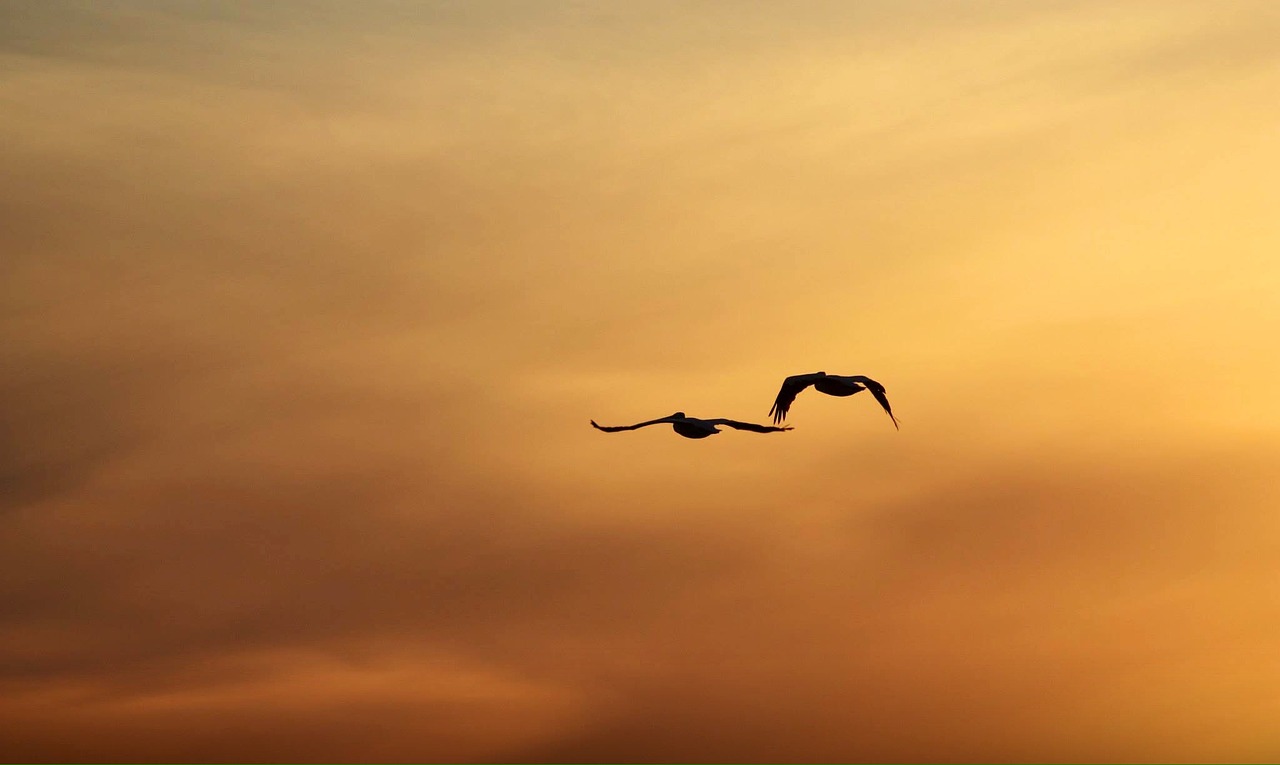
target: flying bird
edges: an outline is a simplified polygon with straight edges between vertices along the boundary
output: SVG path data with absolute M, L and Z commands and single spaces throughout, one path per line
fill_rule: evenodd
M 883 386 L 878 382 L 862 375 L 843 376 L 829 375 L 824 372 L 790 376 L 784 380 L 770 413 L 775 424 L 781 423 L 786 417 L 792 404 L 799 393 L 812 385 L 819 392 L 832 396 L 845 397 L 853 395 L 863 390 L 869 390 L 890 418 L 897 430 L 899 424 L 893 414 Z
M 762 433 L 781 432 L 793 429 L 789 426 L 781 427 L 767 426 L 721 418 L 713 419 L 701 419 L 686 416 L 683 412 L 677 412 L 669 416 L 627 426 L 601 426 L 591 419 L 591 424 L 594 428 L 606 432 L 628 431 L 656 424 L 670 423 L 677 434 L 692 439 L 701 439 L 721 432 L 717 426 L 727 426 L 735 429 Z

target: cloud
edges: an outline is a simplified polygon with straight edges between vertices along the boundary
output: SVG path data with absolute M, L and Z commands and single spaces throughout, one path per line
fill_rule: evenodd
M 11 741 L 43 752 L 53 712 L 76 698 L 78 731 L 161 729 L 136 747 L 121 733 L 107 735 L 96 756 L 138 759 L 184 757 L 181 741 L 205 742 L 198 751 L 277 752 L 287 760 L 323 750 L 341 758 L 375 750 L 387 758 L 496 756 L 516 760 L 851 758 L 1025 758 L 1051 740 L 1065 759 L 1112 753 L 1148 692 L 1187 696 L 1197 685 L 1161 674 L 1164 662 L 1201 662 L 1197 647 L 1210 639 L 1227 651 L 1261 644 L 1269 628 L 1214 595 L 1223 587 L 1256 588 L 1265 572 L 1242 563 L 1266 552 L 1267 528 L 1256 514 L 1268 460 L 1208 450 L 1143 470 L 1090 464 L 1066 455 L 1058 469 L 1039 461 L 926 482 L 901 501 L 859 500 L 854 475 L 826 495 L 852 498 L 807 515 L 778 504 L 735 521 L 695 498 L 661 521 L 570 520 L 560 499 L 529 485 L 495 483 L 455 472 L 447 451 L 419 463 L 393 401 L 348 402 L 368 432 L 309 427 L 330 405 L 303 405 L 234 450 L 145 458 L 169 477 L 126 470 L 99 480 L 79 501 L 52 501 L 7 523 L 5 557 L 14 563 L 7 588 L 5 686 L 28 730 Z M 408 716 L 468 722 L 466 693 L 479 693 L 476 722 L 509 713 L 491 749 L 471 739 L 424 750 L 434 728 L 415 727 Z M 462 666 L 529 690 L 514 701 L 466 673 L 443 697 L 382 687 L 377 678 L 408 671 L 442 682 Z M 244 749 L 214 741 L 209 729 L 232 729 Z M 256 734 L 262 716 L 297 734 Z M 341 715 L 344 739 L 328 738 L 329 714 Z M 1110 722 L 1089 713 L 1100 699 L 1116 711 Z M 288 690 L 303 683 L 332 683 L 313 694 Z M 327 697 L 330 713 L 302 699 Z M 1147 734 L 1184 741 L 1160 726 Z
M 1258 254 L 1273 251 L 1266 202 L 1268 105 L 1244 101 L 1192 124 L 1166 118 L 1264 88 L 1249 7 L 1200 36 L 1201 9 L 1183 5 L 1155 25 L 1142 6 L 1034 11 L 1013 3 L 939 16 L 931 5 L 811 5 L 781 26 L 769 11 L 672 7 L 687 24 L 555 8 L 322 5 L 305 19 L 278 7 L 240 11 L 133 4 L 104 27 L 100 10 L 42 6 L 5 30 L 0 207 L 9 222 L 0 284 L 0 688 L 0 749 L 24 760 L 609 760 L 1268 759 L 1275 750 L 1273 687 L 1274 438 L 1261 331 L 1221 275 L 1219 231 L 1149 225 L 1245 203 L 1243 220 L 1219 212 Z M 629 421 L 676 410 L 762 419 L 782 375 L 819 368 L 883 377 L 904 427 L 896 433 L 869 401 L 802 399 L 785 438 L 732 433 L 695 444 L 655 430 L 604 437 L 586 419 Z M 1231 276 L 1261 293 L 1271 277 L 1261 256 Z M 1205 404 L 1203 373 L 1224 393 Z
M 766 561 L 734 592 L 700 597 L 697 610 L 681 614 L 650 642 L 663 661 L 642 664 L 623 693 L 610 683 L 618 702 L 590 724 L 548 747 L 513 752 L 506 758 L 521 761 L 694 761 L 984 759 L 1092 759 L 1113 756 L 1205 756 L 1227 745 L 1249 758 L 1265 758 L 1264 749 L 1246 747 L 1248 723 L 1200 728 L 1195 736 L 1181 729 L 1205 689 L 1196 678 L 1218 661 L 1201 650 L 1210 643 L 1223 655 L 1261 651 L 1273 635 L 1275 612 L 1259 621 L 1244 602 L 1225 603 L 1217 593 L 1261 585 L 1262 570 L 1247 563 L 1275 541 L 1256 512 L 1267 503 L 1256 491 L 1266 480 L 1266 466 L 1240 454 L 1216 463 L 1222 473 L 1206 472 L 1204 456 L 1189 456 L 1183 467 L 1133 471 L 1098 465 L 1054 471 L 1037 462 L 1010 469 L 1013 478 L 971 472 L 972 486 L 927 483 L 906 501 L 833 515 L 823 523 L 822 546 L 800 546 Z M 1243 710 L 1268 701 L 1242 677 L 1226 678 L 1210 693 Z M 1158 721 L 1141 718 L 1150 696 L 1169 699 L 1170 713 Z M 780 545 L 796 531 L 773 533 Z

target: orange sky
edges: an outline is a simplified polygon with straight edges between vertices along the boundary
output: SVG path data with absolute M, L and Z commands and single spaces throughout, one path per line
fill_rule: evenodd
M 867 2 L 851 3 L 313 3 L 7 2 L 0 10 L 0 751 L 8 760 L 229 761 L 1217 760 L 1280 759 L 1280 408 L 1273 389 L 1280 372 L 1280 4 L 1260 2 Z M 739 433 L 690 442 L 661 427 L 607 436 L 588 427 L 686 413 L 763 422 L 782 377 L 820 369 L 881 379 L 903 424 L 898 433 L 869 398 L 799 397 L 786 435 Z

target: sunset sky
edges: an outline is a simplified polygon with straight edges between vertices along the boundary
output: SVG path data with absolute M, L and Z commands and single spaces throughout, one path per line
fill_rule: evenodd
M 30 761 L 1163 761 L 1280 760 L 1280 3 L 1207 0 L 743 2 L 60 2 L 1 0 L 0 33 L 0 759 Z M 783 376 L 816 371 L 870 375 L 886 385 L 900 432 L 867 394 L 841 399 L 805 392 L 791 410 L 792 433 L 682 439 L 665 426 L 605 435 L 587 423 L 628 424 L 674 413 L 764 422 Z

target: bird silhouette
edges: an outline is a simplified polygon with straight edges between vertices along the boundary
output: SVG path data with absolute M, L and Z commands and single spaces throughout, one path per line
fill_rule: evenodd
M 601 426 L 591 419 L 591 426 L 605 432 L 615 432 L 633 430 L 651 425 L 667 423 L 671 424 L 676 433 L 689 439 L 699 439 L 721 433 L 717 426 L 725 426 L 739 430 L 744 430 L 761 433 L 781 432 L 793 429 L 789 426 L 776 427 L 743 422 L 723 418 L 711 419 L 701 419 L 686 416 L 683 412 L 677 412 L 669 416 L 627 426 Z
M 770 412 L 775 425 L 784 421 L 792 404 L 799 393 L 812 385 L 819 392 L 832 396 L 845 397 L 853 395 L 863 390 L 869 390 L 890 418 L 897 430 L 899 424 L 893 414 L 883 384 L 862 375 L 843 376 L 829 375 L 824 372 L 788 376 L 783 382 Z

